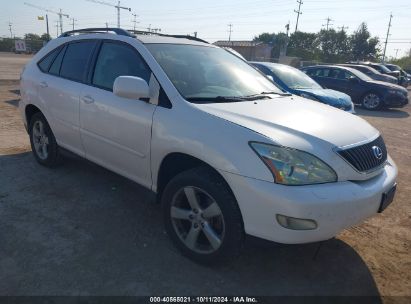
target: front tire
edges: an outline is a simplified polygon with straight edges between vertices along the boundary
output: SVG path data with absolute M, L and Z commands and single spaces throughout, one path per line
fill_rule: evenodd
M 373 92 L 369 92 L 364 95 L 362 101 L 362 105 L 365 109 L 370 110 L 377 110 L 382 108 L 383 102 L 380 96 L 377 94 Z
M 53 133 L 46 119 L 42 113 L 38 112 L 32 116 L 30 121 L 29 128 L 30 141 L 32 150 L 35 158 L 37 162 L 44 166 L 49 167 L 53 167 L 57 165 L 60 161 L 60 151 Z
M 241 213 L 234 196 L 225 181 L 214 171 L 206 167 L 198 167 L 181 173 L 172 179 L 165 188 L 161 200 L 166 231 L 181 253 L 196 262 L 204 264 L 213 264 L 220 263 L 239 256 L 244 242 L 244 231 Z

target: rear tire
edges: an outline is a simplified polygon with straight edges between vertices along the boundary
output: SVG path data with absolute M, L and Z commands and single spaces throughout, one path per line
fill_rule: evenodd
M 362 99 L 362 105 L 365 109 L 373 111 L 374 110 L 378 110 L 382 108 L 383 104 L 383 102 L 379 94 L 377 94 L 373 92 L 369 92 L 365 94 Z
M 172 241 L 182 254 L 196 262 L 204 264 L 219 264 L 239 256 L 243 247 L 244 239 L 244 231 L 241 213 L 235 198 L 225 181 L 215 172 L 211 169 L 206 167 L 198 167 L 181 173 L 174 177 L 166 186 L 161 199 L 165 228 Z
M 32 116 L 30 121 L 29 128 L 30 141 L 32 150 L 35 158 L 37 162 L 44 166 L 49 167 L 53 167 L 60 163 L 61 158 L 60 151 L 53 133 L 46 119 L 42 113 L 38 112 Z

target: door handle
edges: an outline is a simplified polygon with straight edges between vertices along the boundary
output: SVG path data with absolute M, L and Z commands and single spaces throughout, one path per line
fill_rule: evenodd
M 47 82 L 43 81 L 41 82 L 40 83 L 40 87 L 43 88 L 47 88 L 48 86 Z
M 94 103 L 94 99 L 90 96 L 89 95 L 82 97 L 83 102 L 87 104 L 89 104 Z

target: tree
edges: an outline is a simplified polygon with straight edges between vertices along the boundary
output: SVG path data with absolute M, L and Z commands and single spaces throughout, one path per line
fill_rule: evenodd
M 51 36 L 49 34 L 45 33 L 41 35 L 40 39 L 44 41 L 49 41 L 51 40 Z
M 315 60 L 318 54 L 318 49 L 319 45 L 318 43 L 317 34 L 313 33 L 309 33 L 297 31 L 290 36 L 288 47 L 287 56 L 293 56 L 302 58 L 305 60 Z
M 272 58 L 277 58 L 280 56 L 281 50 L 283 50 L 284 49 L 287 42 L 288 37 L 287 37 L 286 33 L 281 33 L 281 32 L 277 34 L 273 33 L 263 33 L 258 36 L 255 37 L 254 40 L 255 41 L 266 43 L 272 45 L 273 47 L 271 55 Z
M 338 32 L 333 29 L 328 30 L 322 30 L 317 34 L 321 61 L 329 63 L 334 63 L 343 62 L 347 60 L 349 56 L 349 40 L 347 35 L 344 30 L 338 31 Z
M 40 40 L 40 36 L 36 34 L 32 33 L 28 33 L 24 35 L 24 39 L 27 40 Z
M 361 23 L 358 29 L 351 35 L 350 40 L 351 60 L 374 60 L 378 58 L 380 52 L 379 45 L 379 41 L 378 37 L 372 37 L 367 27 L 366 23 Z

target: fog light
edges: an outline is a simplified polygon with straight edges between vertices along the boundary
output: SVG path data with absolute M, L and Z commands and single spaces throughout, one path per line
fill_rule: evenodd
M 288 229 L 297 230 L 312 230 L 317 228 L 317 224 L 314 220 L 308 219 L 302 219 L 290 217 L 283 215 L 277 214 L 276 217 L 278 223 L 283 227 Z

